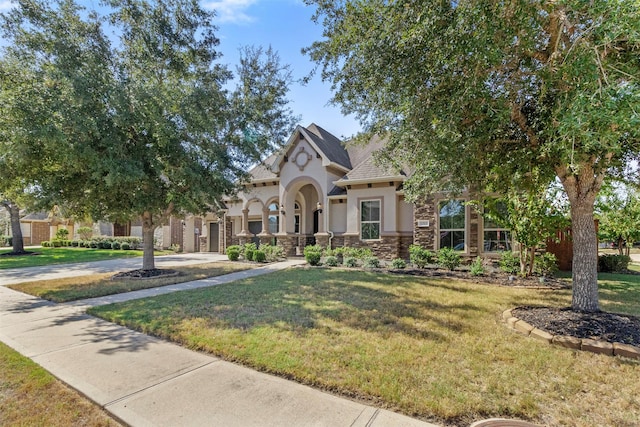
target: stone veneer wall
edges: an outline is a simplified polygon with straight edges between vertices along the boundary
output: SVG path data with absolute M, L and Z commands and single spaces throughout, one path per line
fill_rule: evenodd
M 421 246 L 426 249 L 435 250 L 436 214 L 435 201 L 433 197 L 429 197 L 415 205 L 414 206 L 414 230 L 413 243 Z M 428 227 L 418 227 L 418 220 L 428 220 L 430 224 Z
M 367 248 L 371 249 L 374 255 L 380 259 L 389 260 L 397 258 L 408 258 L 408 248 L 413 242 L 413 236 L 407 235 L 381 236 L 381 240 L 371 241 L 362 241 L 358 235 L 347 235 L 342 237 L 344 238 L 344 246 L 360 248 Z

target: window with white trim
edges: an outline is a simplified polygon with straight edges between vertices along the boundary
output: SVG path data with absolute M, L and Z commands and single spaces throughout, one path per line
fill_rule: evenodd
M 361 240 L 376 240 L 380 239 L 381 211 L 381 200 L 366 200 L 360 202 L 360 216 Z
M 494 220 L 485 215 L 483 218 L 483 248 L 484 252 L 489 252 L 510 251 L 512 248 L 511 244 L 512 240 L 511 231 L 502 227 Z M 499 217 L 506 217 L 508 214 L 506 204 L 503 202 L 497 201 L 495 204 L 494 209 Z
M 466 238 L 465 224 L 466 216 L 466 211 L 464 201 L 459 199 L 441 200 L 438 205 L 439 219 L 439 248 L 450 248 L 461 251 L 465 250 Z
M 300 206 L 297 201 L 294 204 L 294 233 L 296 234 L 300 234 L 301 212 Z

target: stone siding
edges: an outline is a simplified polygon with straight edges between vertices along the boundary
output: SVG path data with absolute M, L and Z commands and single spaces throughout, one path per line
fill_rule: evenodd
M 435 244 L 436 246 L 435 236 L 437 223 L 436 218 L 436 214 L 435 201 L 433 197 L 429 197 L 414 206 L 414 230 L 413 243 L 421 246 L 426 249 L 432 250 L 436 249 Z M 418 221 L 422 221 L 427 219 L 429 222 L 429 227 L 418 227 Z

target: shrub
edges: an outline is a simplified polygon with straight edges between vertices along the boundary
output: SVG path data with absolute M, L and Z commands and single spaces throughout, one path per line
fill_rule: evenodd
M 406 262 L 404 259 L 400 258 L 394 258 L 391 263 L 391 267 L 394 269 L 405 269 L 406 267 Z
M 275 245 L 261 245 L 259 249 L 265 253 L 267 262 L 275 262 L 286 258 L 284 249 L 282 247 Z
M 321 246 L 316 244 L 317 245 L 307 246 L 304 249 L 304 253 L 305 259 L 311 266 L 315 266 L 319 265 L 322 255 L 323 250 Z
M 344 257 L 352 257 L 358 259 L 362 259 L 373 256 L 373 251 L 369 248 L 363 248 L 347 247 L 343 247 L 342 253 Z
M 121 247 L 122 250 L 130 250 L 132 249 L 130 244 L 127 242 L 122 242 L 120 247 Z
M 324 263 L 326 265 L 331 267 L 335 267 L 339 265 L 338 259 L 337 257 L 333 255 L 328 255 L 330 256 L 326 256 Z
M 510 251 L 506 251 L 501 253 L 499 264 L 500 269 L 505 272 L 509 274 L 517 274 L 520 270 L 520 263 L 519 258 L 514 252 Z
M 556 256 L 552 253 L 546 251 L 543 255 L 536 255 L 534 261 L 534 271 L 535 273 L 545 277 L 553 277 L 558 270 L 558 265 Z
M 259 249 L 259 250 L 254 251 L 253 257 L 254 255 L 254 261 L 257 262 L 261 263 L 266 262 L 266 255 L 264 251 Z
M 112 241 L 104 241 L 99 243 L 99 248 L 104 249 L 111 249 L 112 247 Z
M 91 227 L 83 226 L 84 227 L 80 227 L 77 229 L 77 233 L 81 240 L 90 240 L 93 234 L 93 231 Z
M 433 264 L 436 258 L 436 254 L 429 250 L 425 249 L 418 245 L 413 244 L 409 246 L 410 262 L 418 268 L 426 268 L 427 264 Z
M 365 257 L 363 261 L 363 267 L 368 268 L 379 268 L 380 266 L 380 262 L 378 258 L 376 257 Z
M 478 255 L 471 265 L 470 270 L 470 274 L 473 276 L 479 276 L 485 273 L 485 271 L 482 258 Z
M 48 241 L 42 241 L 41 244 L 42 247 L 50 247 L 51 245 L 52 244 Z
M 241 250 L 240 246 L 236 245 L 232 245 L 227 248 L 226 252 L 229 260 L 232 261 L 237 261 L 239 258 Z
M 353 268 L 358 266 L 358 262 L 357 258 L 353 257 L 344 257 L 344 259 L 343 263 L 345 266 Z
M 71 247 L 79 247 L 80 245 L 80 241 L 76 240 L 72 240 L 74 241 L 71 241 Z
M 12 237 L 10 236 L 0 236 L 0 246 L 4 247 L 8 246 L 12 246 Z
M 113 241 L 111 245 L 111 249 L 116 250 L 120 250 L 121 248 L 121 243 L 117 241 Z
M 57 240 L 66 240 L 69 234 L 69 231 L 66 229 L 64 228 L 56 230 L 56 235 L 55 235 Z
M 451 248 L 443 248 L 438 251 L 437 256 L 437 261 L 438 265 L 442 267 L 452 271 L 460 265 L 461 260 L 460 256 L 456 251 Z
M 626 270 L 630 261 L 630 257 L 626 255 L 612 254 L 605 254 L 598 257 L 598 267 L 601 272 L 622 272 Z
M 94 241 L 90 241 L 89 246 L 90 248 L 97 249 L 98 247 L 98 242 Z
M 256 250 L 257 250 L 257 246 L 255 243 L 251 242 L 250 243 L 246 243 L 244 244 L 242 254 L 245 260 L 249 261 L 253 261 L 253 255 Z
M 56 239 L 51 241 L 52 246 L 57 248 L 58 247 L 62 247 L 62 241 Z

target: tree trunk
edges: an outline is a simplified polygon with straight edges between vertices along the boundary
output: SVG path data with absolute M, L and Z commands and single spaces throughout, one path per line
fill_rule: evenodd
M 597 237 L 594 219 L 594 205 L 595 199 L 601 187 L 605 174 L 594 172 L 593 163 L 584 162 L 578 165 L 576 173 L 572 170 L 559 168 L 557 172 L 569 199 L 571 212 L 571 223 L 573 246 L 573 259 L 572 270 L 573 276 L 572 309 L 580 311 L 591 312 L 599 311 L 599 302 L 597 276 L 598 253 L 597 248 Z
M 151 213 L 145 212 L 142 217 L 143 237 L 143 263 L 142 270 L 150 270 L 155 269 L 154 246 L 154 238 L 155 230 L 157 227 L 154 223 Z
M 24 245 L 22 233 L 20 223 L 19 206 L 15 203 L 9 200 L 7 200 L 1 203 L 6 208 L 10 215 L 11 228 L 12 232 L 12 241 L 13 253 L 19 254 L 20 253 L 24 253 Z

